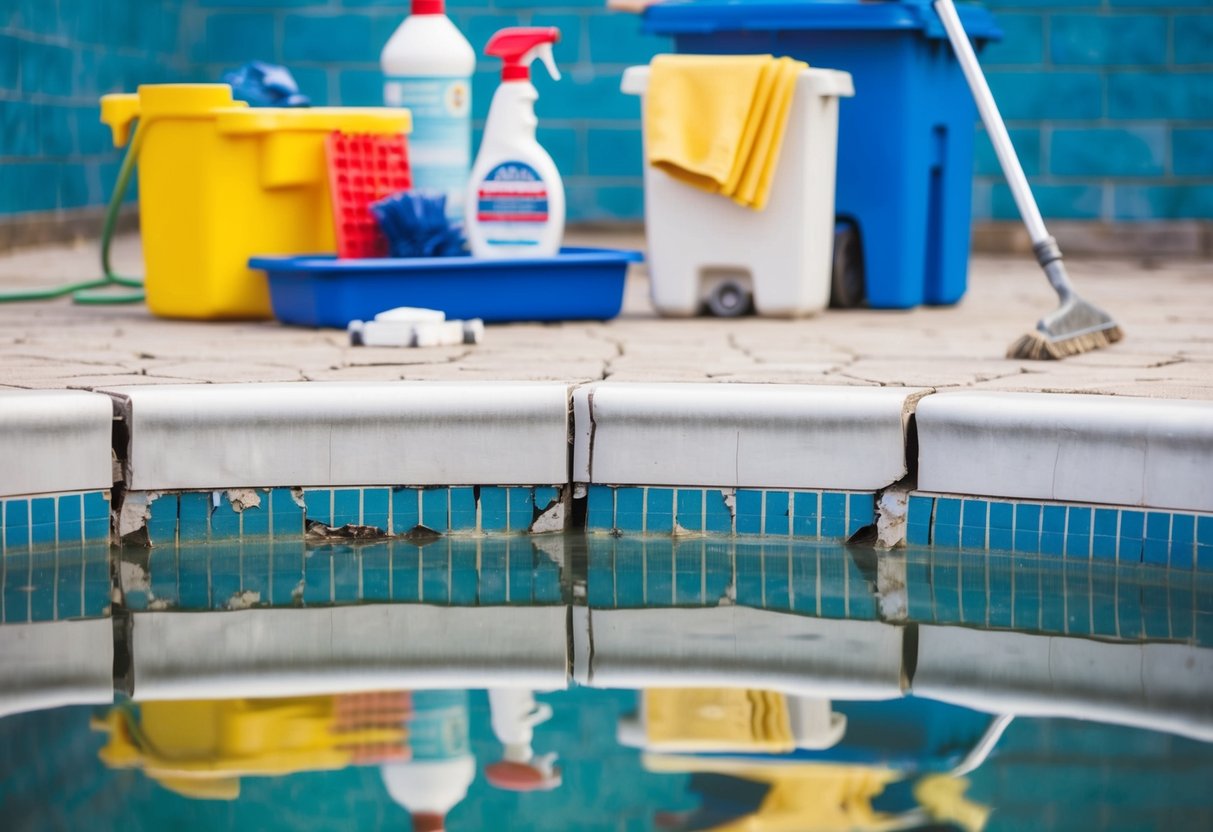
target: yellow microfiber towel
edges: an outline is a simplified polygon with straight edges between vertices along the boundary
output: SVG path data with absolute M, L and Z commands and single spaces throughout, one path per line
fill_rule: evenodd
M 735 56 L 661 55 L 652 60 L 645 107 L 647 161 L 680 181 L 710 193 L 720 193 L 749 208 L 762 211 L 768 201 L 798 75 L 808 64 L 787 58 L 775 58 L 769 55 Z

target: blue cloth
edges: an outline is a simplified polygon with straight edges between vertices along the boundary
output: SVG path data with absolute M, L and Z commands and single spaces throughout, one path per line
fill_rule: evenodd
M 254 107 L 308 107 L 311 103 L 308 97 L 301 94 L 293 75 L 286 67 L 253 60 L 237 69 L 224 73 L 221 80 L 231 86 L 234 98 L 245 101 Z

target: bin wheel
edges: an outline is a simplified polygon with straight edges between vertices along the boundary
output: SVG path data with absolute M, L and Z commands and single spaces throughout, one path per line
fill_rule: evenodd
M 830 308 L 854 308 L 863 304 L 866 298 L 865 275 L 862 246 L 859 231 L 855 226 L 848 224 L 840 224 L 835 231 L 831 281 Z
M 748 313 L 752 304 L 752 298 L 749 289 L 737 281 L 727 280 L 715 285 L 707 296 L 707 305 L 712 314 L 721 317 L 738 317 Z

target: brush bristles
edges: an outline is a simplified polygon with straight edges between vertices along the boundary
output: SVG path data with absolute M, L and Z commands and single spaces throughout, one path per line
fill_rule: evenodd
M 1117 325 L 1064 339 L 1050 340 L 1037 330 L 1019 338 L 1007 349 L 1007 357 L 1014 359 L 1039 360 L 1058 360 L 1109 346 L 1122 339 L 1123 333 Z

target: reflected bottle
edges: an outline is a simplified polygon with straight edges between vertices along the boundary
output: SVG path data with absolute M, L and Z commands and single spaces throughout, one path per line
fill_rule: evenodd
M 411 813 L 415 832 L 438 832 L 445 829 L 446 816 L 451 809 L 464 799 L 475 776 L 476 764 L 470 748 L 468 705 L 468 693 L 464 691 L 417 691 L 412 694 L 413 715 L 408 724 L 409 742 L 412 752 L 411 761 L 381 765 L 381 775 L 391 798 Z

